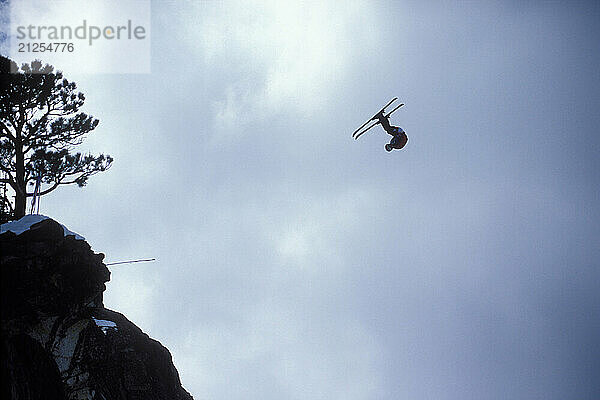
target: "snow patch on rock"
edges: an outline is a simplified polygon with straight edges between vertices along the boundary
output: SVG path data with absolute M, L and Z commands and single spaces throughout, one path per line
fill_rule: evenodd
M 0 233 L 10 231 L 18 235 L 30 229 L 32 225 L 40 222 L 46 219 L 50 218 L 44 215 L 36 214 L 31 215 L 27 215 L 18 220 L 9 222 L 4 224 L 0 224 Z M 71 231 L 63 225 L 61 224 L 63 228 L 65 236 L 74 236 L 78 240 L 85 240 L 85 238 L 80 235 L 76 233 Z
M 115 330 L 117 329 L 117 325 L 115 322 L 107 320 L 92 318 L 96 325 L 101 329 L 104 334 L 106 334 L 108 330 L 114 329 Z

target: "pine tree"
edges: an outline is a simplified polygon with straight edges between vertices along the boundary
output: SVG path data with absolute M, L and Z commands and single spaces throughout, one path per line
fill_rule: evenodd
M 76 84 L 65 79 L 60 71 L 55 72 L 53 67 L 37 60 L 19 67 L 11 60 L 0 55 L 0 169 L 3 173 L 0 177 L 0 183 L 8 184 L 15 193 L 14 203 L 3 193 L 1 202 L 17 219 L 25 215 L 27 198 L 33 196 L 32 186 L 38 181 L 41 185 L 39 196 L 50 193 L 61 185 L 76 184 L 81 187 L 85 186 L 90 176 L 106 170 L 111 166 L 113 159 L 108 155 L 94 156 L 71 152 L 73 147 L 82 143 L 84 135 L 96 128 L 100 120 L 79 111 L 85 100 L 85 96 L 76 90 Z

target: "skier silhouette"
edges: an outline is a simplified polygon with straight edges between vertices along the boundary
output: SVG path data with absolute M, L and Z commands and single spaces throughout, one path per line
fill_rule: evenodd
M 392 126 L 389 121 L 389 114 L 387 117 L 382 110 L 373 117 L 372 120 L 378 120 L 378 123 L 381 124 L 386 133 L 392 136 L 390 143 L 386 144 L 385 147 L 386 151 L 390 152 L 393 149 L 401 149 L 405 146 L 409 139 L 403 129 L 397 126 Z

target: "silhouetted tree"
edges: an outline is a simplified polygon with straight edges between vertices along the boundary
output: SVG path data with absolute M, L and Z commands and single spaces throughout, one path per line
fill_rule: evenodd
M 19 67 L 11 60 L 0 55 L 0 168 L 3 173 L 0 177 L 0 182 L 10 185 L 15 193 L 14 207 L 5 194 L 1 201 L 18 218 L 25 215 L 27 198 L 33 196 L 33 190 L 29 191 L 35 183 L 40 182 L 39 195 L 44 195 L 56 189 L 59 185 L 76 184 L 81 187 L 85 185 L 90 175 L 109 169 L 113 160 L 109 155 L 83 155 L 79 153 L 71 154 L 72 147 L 81 143 L 84 135 L 95 129 L 100 121 L 78 110 L 83 106 L 85 98 L 83 94 L 76 91 L 76 84 L 65 79 L 60 71 L 55 72 L 53 67 L 37 60 Z

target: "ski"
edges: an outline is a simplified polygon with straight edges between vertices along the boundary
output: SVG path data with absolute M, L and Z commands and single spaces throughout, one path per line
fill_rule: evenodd
M 371 128 L 377 124 L 377 122 L 365 129 L 364 131 L 360 132 L 365 126 L 375 119 L 378 114 L 382 112 L 390 105 L 399 98 L 395 97 L 385 105 L 379 112 L 374 115 L 374 117 L 368 120 L 355 131 L 352 136 L 356 139 L 361 135 Z M 392 112 L 396 110 L 396 109 L 400 107 L 396 107 Z
M 355 141 L 356 140 L 362 135 L 375 126 L 380 123 L 378 121 L 374 121 L 372 125 L 363 130 L 355 136 L 354 137 Z M 370 122 L 369 120 L 367 123 Z
M 402 103 L 396 107 L 391 111 L 389 113 L 385 115 L 386 118 L 390 116 L 390 115 L 401 107 L 404 106 L 404 103 Z

